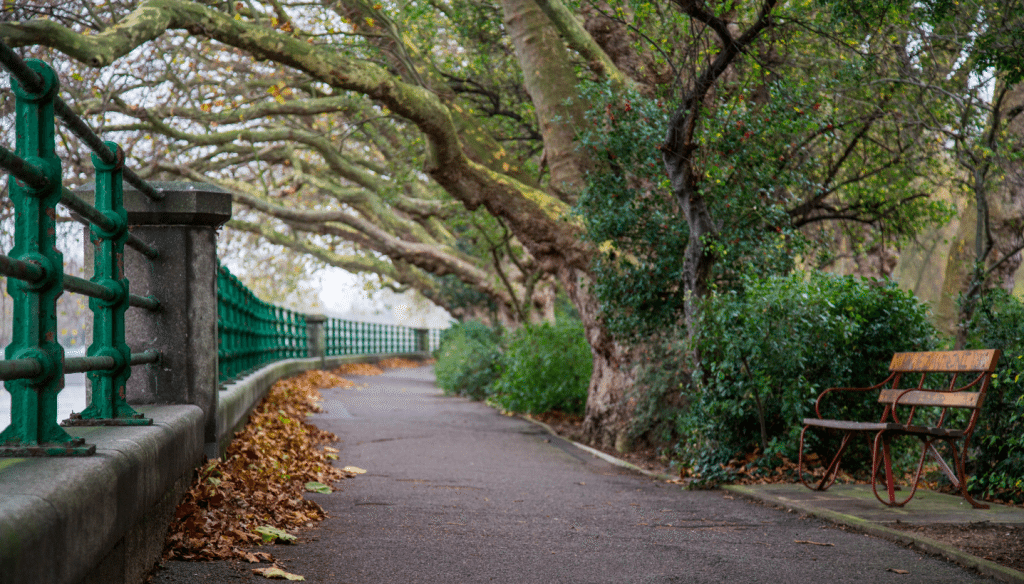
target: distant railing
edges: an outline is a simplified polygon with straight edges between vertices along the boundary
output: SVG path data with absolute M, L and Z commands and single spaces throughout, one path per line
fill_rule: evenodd
M 224 267 L 220 265 L 218 275 L 218 326 L 219 346 L 218 353 L 220 382 L 228 381 L 268 363 L 283 359 L 308 356 L 307 325 L 305 315 L 267 303 L 261 300 Z
M 363 354 L 395 354 L 434 351 L 439 345 L 442 329 L 432 328 L 415 328 L 398 325 L 371 323 L 333 318 L 329 318 L 323 323 L 325 339 L 325 354 L 329 356 L 337 356 Z
M 0 44 L 0 63 L 10 74 L 15 100 L 16 152 L 0 147 L 0 165 L 17 179 L 9 181 L 10 196 L 15 208 L 15 242 L 9 256 L 0 256 L 0 273 L 8 277 L 7 289 L 13 300 L 12 339 L 0 364 L 0 376 L 11 395 L 11 424 L 0 433 L 0 456 L 67 455 L 90 455 L 96 450 L 83 439 L 71 436 L 57 423 L 57 395 L 63 387 L 65 373 L 87 372 L 93 386 L 89 406 L 74 420 L 65 421 L 63 425 L 147 425 L 153 422 L 134 411 L 125 400 L 125 385 L 131 366 L 158 361 L 159 352 L 132 353 L 125 342 L 125 310 L 130 306 L 152 311 L 161 307 L 154 298 L 131 295 L 122 270 L 125 243 L 150 258 L 158 257 L 158 251 L 128 233 L 121 178 L 126 177 L 151 197 L 160 196 L 124 167 L 124 152 L 115 142 L 103 142 L 58 96 L 59 83 L 52 68 L 39 60 L 22 61 L 8 46 Z M 95 170 L 95 206 L 88 204 L 63 186 L 60 159 L 56 156 L 54 114 L 93 150 L 92 160 Z M 90 238 L 94 245 L 94 276 L 88 281 L 64 273 L 63 256 L 56 248 L 56 203 L 63 204 L 90 226 Z M 66 359 L 57 339 L 56 299 L 65 291 L 86 295 L 93 314 L 93 338 L 86 357 Z
M 226 383 L 269 363 L 283 359 L 298 357 L 426 353 L 438 347 L 441 330 L 355 321 L 304 314 L 270 304 L 260 299 L 222 265 L 218 274 L 218 296 L 219 374 L 221 383 Z

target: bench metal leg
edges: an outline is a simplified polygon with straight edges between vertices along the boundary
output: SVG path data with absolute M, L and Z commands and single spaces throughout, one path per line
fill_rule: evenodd
M 929 452 L 934 450 L 928 441 L 924 441 L 916 470 L 911 482 L 909 495 L 901 501 L 897 501 L 895 493 L 896 489 L 895 478 L 892 467 L 891 448 L 890 449 L 892 435 L 883 430 L 876 435 L 872 456 L 872 488 L 877 500 L 889 506 L 901 507 L 911 500 L 916 493 L 923 471 L 924 461 Z M 886 486 L 888 502 L 880 496 L 877 489 L 877 470 L 880 462 L 884 463 Z M 879 460 L 879 450 L 881 450 L 882 460 Z
M 969 437 L 964 439 L 963 452 L 958 451 L 954 440 L 946 440 L 950 447 L 953 457 L 957 476 L 957 480 L 952 482 L 959 487 L 960 494 L 974 507 L 980 509 L 987 509 L 991 507 L 987 504 L 978 502 L 968 493 L 965 466 L 965 461 L 969 444 Z M 933 447 L 932 449 L 935 456 L 941 459 Z M 944 460 L 939 466 L 945 466 Z
M 847 432 L 844 436 L 840 446 L 827 468 L 824 475 L 815 487 L 806 481 L 804 477 L 804 454 L 805 434 L 810 426 L 804 426 L 801 433 L 798 457 L 798 477 L 802 484 L 812 490 L 823 491 L 828 489 L 836 480 L 842 456 L 848 445 L 853 433 Z

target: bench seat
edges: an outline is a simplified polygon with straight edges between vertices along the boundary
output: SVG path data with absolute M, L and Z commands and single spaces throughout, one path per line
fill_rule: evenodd
M 922 434 L 946 437 L 962 437 L 964 434 L 963 430 L 938 427 L 932 427 L 912 425 L 889 422 L 890 423 L 868 422 L 856 422 L 837 420 L 810 418 L 804 418 L 803 425 L 830 429 L 863 432 L 870 432 L 887 431 L 905 434 Z

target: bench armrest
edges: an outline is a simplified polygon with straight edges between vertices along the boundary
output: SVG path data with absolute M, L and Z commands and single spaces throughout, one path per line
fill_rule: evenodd
M 889 375 L 886 379 L 875 385 L 869 387 L 857 388 L 828 388 L 819 395 L 815 403 L 815 413 L 819 419 L 823 419 L 820 410 L 820 405 L 827 394 L 834 392 L 863 392 L 867 391 L 878 390 L 890 382 L 894 378 L 896 374 L 894 373 Z

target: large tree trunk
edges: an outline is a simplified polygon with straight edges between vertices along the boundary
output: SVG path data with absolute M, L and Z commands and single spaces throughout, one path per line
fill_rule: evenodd
M 586 162 L 575 144 L 575 123 L 582 118 L 582 103 L 577 99 L 569 105 L 569 99 L 577 97 L 575 70 L 564 44 L 551 21 L 534 0 L 504 0 L 505 22 L 516 49 L 517 58 L 522 66 L 526 88 L 535 106 L 544 142 L 546 160 L 550 171 L 549 190 L 562 200 L 568 202 L 574 201 L 585 182 L 584 171 Z M 603 447 L 626 448 L 624 439 L 632 407 L 623 397 L 633 380 L 628 352 L 611 338 L 600 319 L 600 306 L 593 294 L 587 266 L 574 266 L 563 264 L 555 268 L 557 277 L 581 316 L 594 360 L 588 395 L 584 427 L 586 440 Z
M 587 401 L 583 430 L 585 440 L 596 446 L 624 451 L 629 449 L 627 437 L 630 423 L 635 405 L 635 400 L 628 399 L 627 393 L 632 388 L 635 377 L 634 354 L 612 337 L 602 323 L 599 303 L 591 291 L 592 287 L 589 274 L 581 271 L 567 268 L 559 271 L 559 279 L 570 298 L 579 311 L 593 355 L 593 366 Z
M 545 160 L 550 171 L 549 190 L 563 201 L 573 204 L 584 185 L 584 160 L 577 150 L 575 140 L 576 122 L 580 120 L 583 104 L 578 99 L 576 74 L 564 44 L 549 19 L 534 0 L 503 0 L 506 27 L 515 47 L 517 59 L 521 65 L 524 77 L 524 83 L 534 105 L 543 140 Z
M 1024 173 L 1017 162 L 998 153 L 993 166 L 976 168 L 973 179 L 975 199 L 961 217 L 961 224 L 947 259 L 943 295 L 936 313 L 941 327 L 955 330 L 957 347 L 962 348 L 966 341 L 966 324 L 972 318 L 976 299 L 987 289 L 999 286 L 1012 293 L 1015 285 L 1015 276 L 1022 263 L 1022 248 L 1024 244 Z M 1005 120 L 1007 132 L 1024 138 L 1024 116 L 1019 112 L 1024 105 L 1024 84 L 1019 84 L 1009 90 L 997 106 L 996 115 L 1013 115 Z M 1000 119 L 997 117 L 995 131 L 999 130 Z

